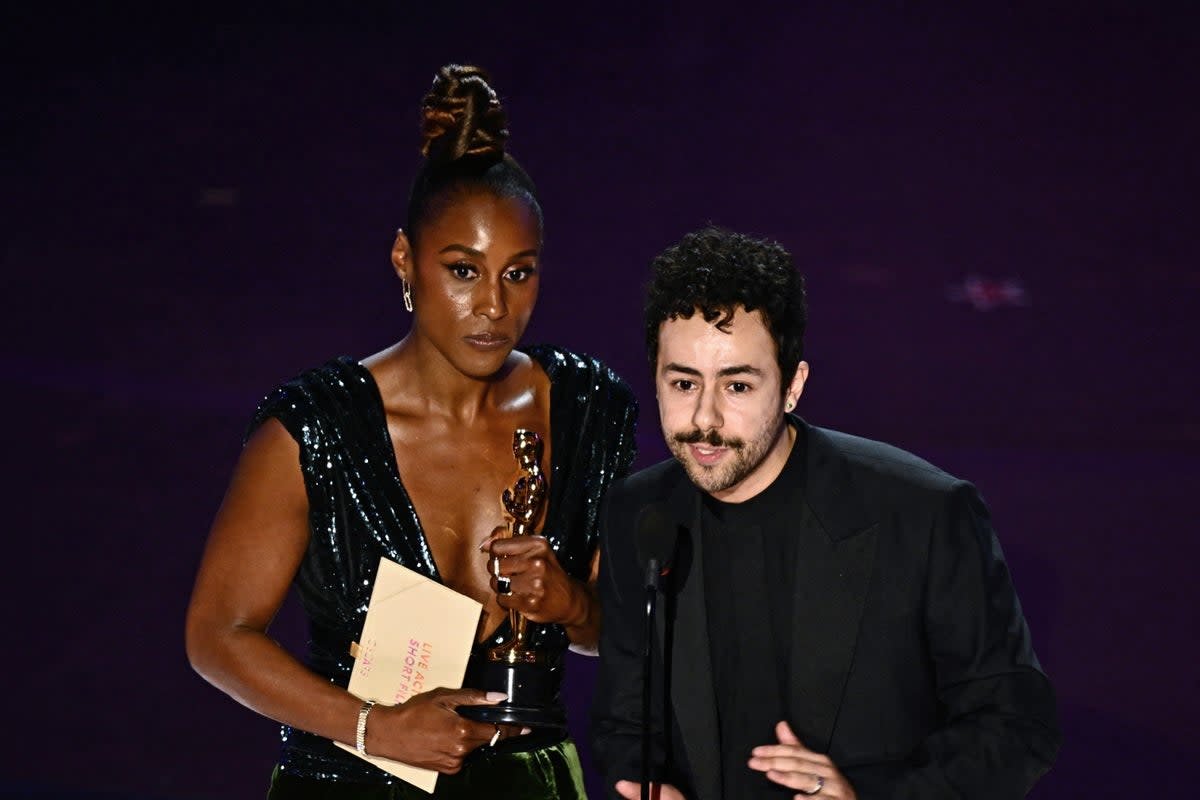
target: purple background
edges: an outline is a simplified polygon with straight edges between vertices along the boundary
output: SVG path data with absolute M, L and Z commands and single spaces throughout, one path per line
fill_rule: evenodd
M 643 398 L 640 467 L 664 457 L 640 341 L 640 289 L 650 257 L 707 220 L 782 240 L 810 278 L 812 378 L 799 410 L 812 422 L 894 442 L 978 483 L 991 505 L 1044 665 L 1056 683 L 1066 740 L 1059 762 L 1034 797 L 1191 796 L 1197 693 L 1195 500 L 1199 484 L 1195 314 L 1200 308 L 1197 218 L 1197 13 L 1140 4 L 1028 4 L 1024 10 L 961 10 L 945 4 L 809 4 L 792 11 L 710 2 L 650 10 L 631 5 L 472 16 L 468 4 L 316 28 L 132 28 L 108 17 L 47 23 L 9 17 L 5 47 L 4 381 L 9 469 L 5 470 L 6 735 L 0 792 L 181 798 L 264 796 L 277 729 L 194 676 L 182 651 L 182 618 L 201 548 L 253 406 L 277 381 L 336 354 L 367 355 L 401 337 L 408 325 L 387 255 L 416 159 L 416 106 L 438 64 L 458 59 L 488 66 L 510 113 L 512 148 L 542 189 L 548 232 L 542 300 L 526 342 L 550 340 L 606 358 Z M 1018 286 L 1024 302 L 984 312 L 952 296 L 969 275 Z M 595 663 L 576 657 L 570 689 L 576 712 L 585 704 Z M 290 607 L 276 625 L 292 647 L 303 631 Z

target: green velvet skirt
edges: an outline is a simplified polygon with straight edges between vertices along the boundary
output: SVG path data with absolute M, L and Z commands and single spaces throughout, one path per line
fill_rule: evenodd
M 587 800 L 582 771 L 576 748 L 570 739 L 538 749 L 520 752 L 492 752 L 469 759 L 458 774 L 439 776 L 435 792 L 431 795 L 404 782 L 394 785 L 374 785 L 302 778 L 280 773 L 278 767 L 273 775 L 267 800 L 427 800 L 432 797 L 447 800 L 472 798 L 528 800 Z

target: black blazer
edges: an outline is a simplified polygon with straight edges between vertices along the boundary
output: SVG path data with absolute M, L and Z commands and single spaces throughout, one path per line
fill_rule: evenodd
M 795 499 L 796 558 L 790 693 L 779 713 L 810 749 L 829 754 L 861 798 L 1020 798 L 1051 765 L 1059 744 L 1052 687 L 1038 664 L 1014 588 L 984 505 L 974 487 L 895 447 L 811 426 L 796 417 L 797 445 L 807 447 L 805 491 Z M 678 463 L 671 459 L 631 476 L 609 489 L 602 518 L 600 593 L 603 612 L 599 676 L 593 707 L 593 747 L 611 797 L 616 779 L 639 780 L 644 592 L 634 533 L 638 513 L 650 503 L 665 503 L 680 532 L 680 549 L 660 606 L 653 685 L 657 747 L 654 769 L 663 781 L 677 785 L 690 800 L 716 800 L 721 784 L 699 530 L 700 495 Z

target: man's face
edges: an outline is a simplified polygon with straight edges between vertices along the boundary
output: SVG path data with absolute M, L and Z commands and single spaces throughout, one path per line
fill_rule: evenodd
M 787 400 L 794 402 L 802 390 L 808 367 L 803 361 L 784 392 L 774 342 L 759 311 L 747 312 L 739 305 L 730 321 L 720 329 L 697 312 L 688 318 L 668 319 L 660 328 L 656 383 L 661 425 L 669 448 L 697 486 L 722 502 L 741 502 L 763 491 L 781 472 L 793 442 L 785 422 L 784 409 Z

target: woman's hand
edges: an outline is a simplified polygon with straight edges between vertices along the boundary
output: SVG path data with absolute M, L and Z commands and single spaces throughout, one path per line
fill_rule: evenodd
M 574 649 L 587 653 L 594 652 L 599 632 L 599 604 L 593 590 L 598 568 L 598 552 L 592 563 L 590 581 L 586 583 L 570 576 L 564 571 L 550 545 L 544 537 L 531 534 L 509 537 L 506 528 L 498 526 L 480 548 L 491 559 L 498 559 L 500 576 L 510 580 L 509 593 L 501 593 L 494 568 L 490 584 L 502 608 L 515 610 L 534 623 L 556 623 L 564 626 Z
M 383 757 L 446 774 L 455 774 L 461 769 L 464 758 L 475 749 L 492 741 L 499 730 L 500 739 L 523 733 L 522 729 L 473 721 L 459 715 L 455 709 L 461 705 L 492 705 L 504 699 L 505 694 L 468 689 L 454 690 L 439 688 L 414 696 L 398 706 L 374 706 L 368 718 L 366 748 L 367 754 Z
M 499 558 L 499 576 L 510 579 L 510 591 L 506 594 L 500 592 L 497 578 L 494 569 L 490 587 L 496 592 L 500 606 L 506 609 L 515 609 L 532 622 L 577 625 L 585 621 L 588 602 L 586 586 L 565 573 L 546 538 L 532 534 L 505 538 L 506 528 L 498 527 L 481 548 L 490 558 Z

